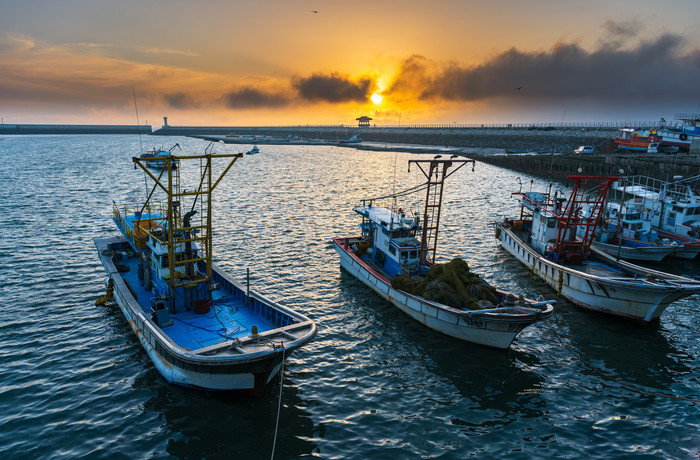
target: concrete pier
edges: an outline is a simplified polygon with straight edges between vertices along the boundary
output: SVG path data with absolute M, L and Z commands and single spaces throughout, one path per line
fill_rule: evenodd
M 54 124 L 0 124 L 0 135 L 20 135 L 43 134 L 140 134 L 152 134 L 152 127 L 149 125 L 68 125 Z
M 184 136 L 194 136 L 198 137 L 210 135 L 224 136 L 232 132 L 239 135 L 269 136 L 283 138 L 290 136 L 311 139 L 320 139 L 334 142 L 357 135 L 364 141 L 438 146 L 498 148 L 523 150 L 569 152 L 581 145 L 592 145 L 598 150 L 609 148 L 617 128 L 507 128 L 448 128 L 391 127 L 322 126 L 250 127 L 185 127 L 165 126 L 153 132 L 153 135 Z

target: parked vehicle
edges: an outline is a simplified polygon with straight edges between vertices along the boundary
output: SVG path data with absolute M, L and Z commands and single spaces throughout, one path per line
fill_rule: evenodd
M 650 143 L 646 153 L 676 153 L 679 151 L 679 147 L 671 145 L 664 145 L 657 142 L 653 142 L 655 143 Z
M 574 154 L 593 154 L 594 152 L 594 147 L 590 146 L 580 146 L 574 150 Z

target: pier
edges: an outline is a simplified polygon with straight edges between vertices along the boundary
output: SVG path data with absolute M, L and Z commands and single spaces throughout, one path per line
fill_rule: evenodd
M 75 125 L 53 124 L 0 124 L 0 135 L 24 135 L 47 134 L 57 134 L 62 135 L 75 134 L 152 134 L 152 127 L 149 125 Z

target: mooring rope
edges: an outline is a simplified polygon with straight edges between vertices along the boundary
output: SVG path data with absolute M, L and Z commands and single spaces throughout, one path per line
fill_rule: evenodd
M 281 405 L 283 385 L 283 379 L 285 363 L 285 358 L 284 343 L 281 341 L 280 345 L 282 349 L 282 364 L 280 372 L 280 388 L 278 402 L 277 414 L 274 434 L 273 443 L 272 447 L 271 460 L 274 460 L 274 456 L 276 444 L 279 423 L 279 419 L 281 410 Z

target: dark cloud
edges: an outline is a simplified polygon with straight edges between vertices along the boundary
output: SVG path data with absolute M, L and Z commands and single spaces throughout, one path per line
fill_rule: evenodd
M 638 20 L 630 19 L 631 20 L 617 21 L 607 20 L 602 27 L 609 35 L 615 37 L 628 38 L 637 36 L 644 26 Z
M 290 101 L 284 94 L 267 92 L 251 87 L 245 87 L 231 91 L 224 96 L 225 103 L 227 107 L 237 109 L 275 108 L 287 105 Z
M 191 108 L 200 106 L 189 96 L 185 93 L 179 92 L 163 95 L 166 102 L 170 107 L 178 109 L 184 109 Z
M 412 55 L 401 63 L 398 73 L 399 77 L 393 81 L 389 88 L 383 94 L 390 95 L 396 100 L 409 99 L 421 94 L 431 86 L 430 70 L 433 66 L 430 61 L 421 55 Z
M 292 83 L 294 88 L 298 91 L 300 97 L 305 100 L 317 102 L 321 101 L 334 103 L 345 102 L 366 102 L 369 97 L 375 88 L 374 82 L 369 77 L 363 77 L 356 81 L 352 81 L 350 78 L 335 72 L 329 75 L 315 74 L 309 77 L 298 77 L 294 79 Z
M 653 41 L 640 43 L 637 47 L 625 50 L 603 46 L 590 53 L 574 43 L 559 44 L 545 52 L 524 52 L 514 48 L 500 54 L 481 65 L 467 68 L 456 64 L 450 64 L 440 67 L 421 57 L 413 56 L 405 61 L 401 73 L 389 88 L 389 92 L 403 93 L 413 92 L 416 98 L 462 101 L 476 101 L 502 97 L 526 101 L 544 102 L 550 100 L 585 100 L 589 102 L 634 101 L 674 103 L 698 96 L 697 83 L 700 79 L 699 50 L 684 56 L 679 55 L 682 39 L 678 36 L 668 34 Z M 522 85 L 522 91 L 514 90 Z

